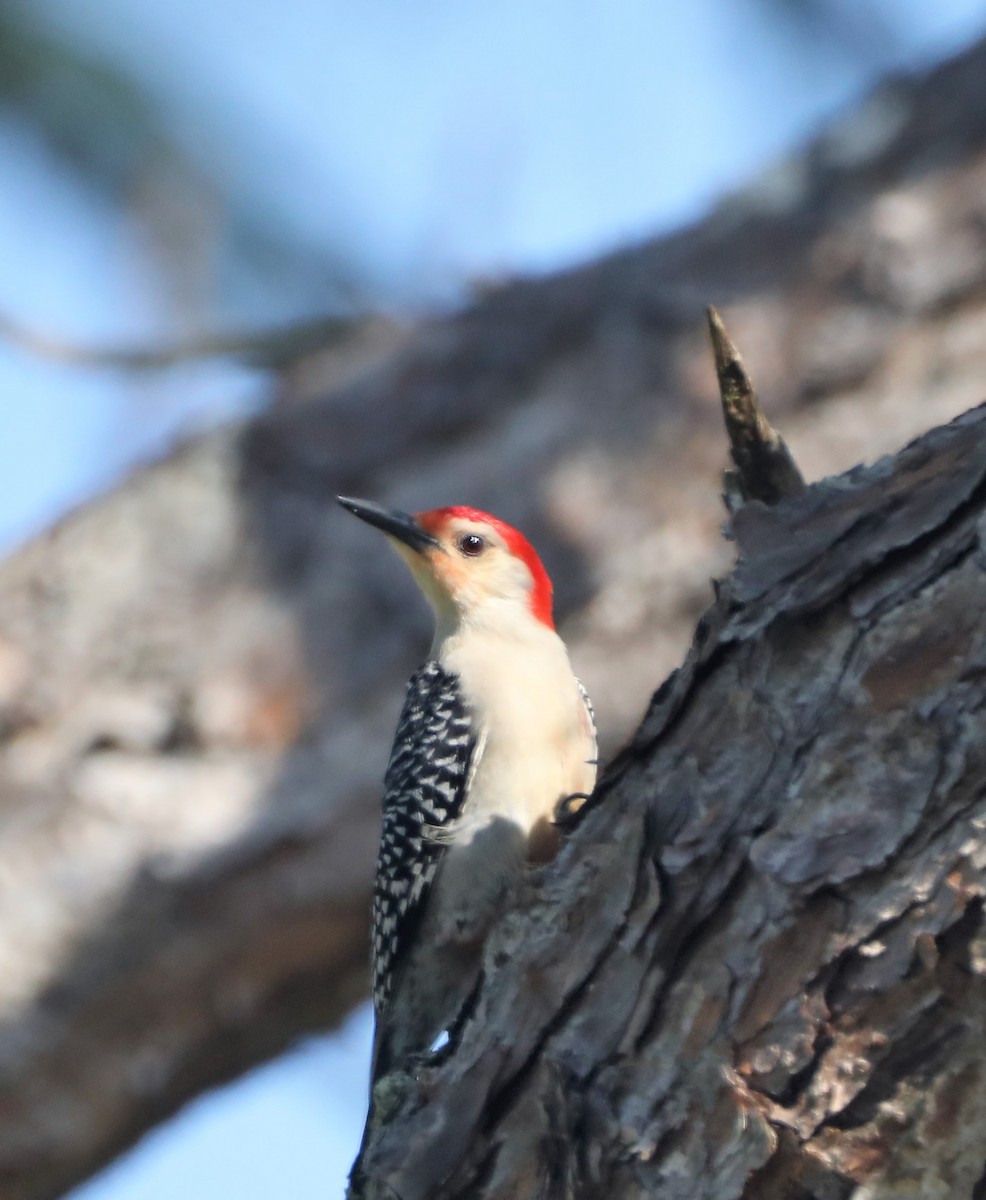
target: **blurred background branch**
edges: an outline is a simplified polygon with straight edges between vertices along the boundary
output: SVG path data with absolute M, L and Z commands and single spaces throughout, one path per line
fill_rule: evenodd
M 123 348 L 86 346 L 62 340 L 47 333 L 25 327 L 0 312 L 0 339 L 39 358 L 87 368 L 106 368 L 128 371 L 160 370 L 185 363 L 215 358 L 237 359 L 259 369 L 286 368 L 303 356 L 327 350 L 353 335 L 360 325 L 358 318 L 329 317 L 304 320 L 276 329 L 256 331 L 228 332 L 207 335 L 168 345 Z
M 40 6 L 13 2 L 0 10 L 0 110 L 36 136 L 54 158 L 69 168 L 102 204 L 136 214 L 159 269 L 171 288 L 176 312 L 195 307 L 195 280 L 204 263 L 227 259 L 231 286 L 279 285 L 328 307 L 350 308 L 358 293 L 352 269 L 328 242 L 305 237 L 283 213 L 270 210 L 256 187 L 238 179 L 222 125 L 229 122 L 228 102 L 216 95 L 198 109 L 197 147 L 189 143 L 166 96 L 154 87 L 154 73 L 141 77 L 116 57 L 83 44 Z M 248 153 L 260 162 L 265 156 L 262 133 L 254 128 Z M 162 50 L 149 43 L 146 53 L 152 58 Z

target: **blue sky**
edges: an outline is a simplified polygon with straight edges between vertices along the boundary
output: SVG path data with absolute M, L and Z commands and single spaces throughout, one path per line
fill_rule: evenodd
M 149 1134 L 135 1150 L 71 1194 L 73 1200 L 221 1200 L 330 1200 L 343 1195 L 345 1179 L 361 1136 L 372 1024 L 368 1007 L 353 1015 L 335 1036 L 312 1039 L 231 1086 L 206 1095 L 189 1105 L 177 1118 Z
M 447 0 L 279 0 L 168 0 L 32 0 L 80 40 L 110 51 L 148 81 L 187 147 L 204 158 L 222 154 L 229 175 L 277 221 L 341 253 L 372 303 L 401 312 L 451 304 L 477 279 L 553 269 L 692 219 L 863 91 L 892 61 L 921 65 L 962 45 L 986 27 L 982 0 L 843 2 L 847 12 L 881 14 L 896 36 L 855 47 L 793 39 L 778 4 L 740 0 L 694 0 L 689 6 L 642 0 L 502 0 L 496 5 Z M 336 1036 L 313 1040 L 243 1080 L 198 1101 L 96 1179 L 73 1193 L 73 1200 L 196 1200 L 235 1194 L 239 1200 L 331 1200 L 342 1195 L 345 1173 L 358 1141 L 369 1049 L 369 1019 L 363 1010 Z M 265 377 L 222 362 L 139 379 L 39 362 L 0 344 L 0 387 L 6 396 L 0 436 L 0 546 L 8 548 L 188 429 L 248 410 L 264 396 Z M 120 344 L 174 333 L 131 222 L 101 208 L 21 129 L 0 125 L 0 309 L 51 333 L 83 341 Z M 312 311 L 312 298 L 271 291 L 215 293 L 202 317 L 212 327 L 285 319 Z

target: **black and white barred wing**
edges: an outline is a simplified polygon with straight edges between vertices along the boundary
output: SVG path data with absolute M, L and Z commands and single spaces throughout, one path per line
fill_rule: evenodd
M 373 996 L 378 1015 L 387 1004 L 404 950 L 413 942 L 427 894 L 445 848 L 436 832 L 459 816 L 466 793 L 475 738 L 455 675 L 445 672 L 437 662 L 428 662 L 411 677 L 384 783 L 382 830 L 373 898 Z

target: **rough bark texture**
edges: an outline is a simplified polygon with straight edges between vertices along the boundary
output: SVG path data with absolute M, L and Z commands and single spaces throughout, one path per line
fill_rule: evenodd
M 54 1198 L 204 1087 L 230 1077 L 311 1030 L 330 1027 L 365 992 L 368 889 L 377 829 L 377 792 L 404 680 L 425 646 L 427 617 L 398 565 L 328 501 L 335 490 L 414 507 L 469 500 L 521 525 L 544 550 L 578 669 L 594 697 L 609 750 L 631 733 L 653 687 L 680 659 L 712 577 L 727 566 L 717 489 L 725 453 L 701 317 L 704 303 L 719 303 L 806 477 L 837 472 L 979 402 L 986 373 L 986 52 L 981 46 L 928 78 L 887 87 L 811 150 L 694 229 L 557 277 L 501 287 L 461 314 L 403 331 L 369 325 L 353 345 L 295 363 L 279 381 L 279 404 L 248 425 L 214 432 L 139 473 L 16 554 L 0 571 L 0 1190 L 5 1200 Z M 722 674 L 696 759 L 683 741 L 699 684 L 689 671 L 664 693 L 622 774 L 551 884 L 595 912 L 581 947 L 544 973 L 544 996 L 567 996 L 586 968 L 614 986 L 606 1021 L 639 1046 L 637 1102 L 615 1049 L 589 1093 L 620 1113 L 624 1158 L 600 1144 L 599 1168 L 631 1187 L 647 1163 L 695 1165 L 691 1112 L 726 1188 L 757 1167 L 766 1197 L 778 1171 L 812 1166 L 796 1143 L 861 1078 L 862 1090 L 810 1138 L 822 1174 L 853 1171 L 836 1157 L 871 1130 L 877 1159 L 885 1089 L 915 1058 L 931 1083 L 951 1076 L 933 1054 L 921 1065 L 922 1021 L 955 1032 L 940 1053 L 970 1072 L 896 1139 L 895 1155 L 966 1128 L 980 1097 L 975 1059 L 961 1053 L 979 978 L 968 966 L 968 1001 L 954 998 L 976 911 L 945 935 L 976 889 L 967 872 L 927 886 L 902 919 L 879 872 L 905 871 L 908 854 L 958 861 L 950 838 L 975 839 L 976 826 L 946 815 L 975 769 L 973 724 L 894 690 L 952 678 L 934 655 L 911 648 L 907 571 L 925 571 L 921 540 L 891 555 L 862 515 L 824 552 L 832 520 L 808 492 L 797 540 L 753 506 L 740 514 L 736 530 L 757 573 L 736 578 L 737 614 L 723 607 L 698 674 Z M 602 1135 L 607 1114 L 581 1107 L 579 1046 L 606 1042 L 561 1019 L 570 1057 L 535 1056 L 515 1014 L 514 1036 L 475 1073 L 471 1105 L 497 1095 L 491 1130 L 522 1120 L 529 1095 L 533 1146 L 547 1121 L 564 1138 L 573 1110 Z M 867 652 L 886 710 L 871 731 L 895 767 L 905 847 L 896 846 L 878 795 L 867 836 L 851 846 L 867 873 L 839 879 L 840 828 L 855 829 L 850 783 L 879 762 L 838 698 Z M 659 828 L 638 831 L 640 853 L 670 838 L 680 858 L 663 856 L 670 909 L 647 925 L 657 886 L 627 845 L 592 840 L 657 791 L 648 772 L 652 744 L 660 747 Z M 756 841 L 745 820 L 770 821 L 788 759 L 817 718 L 836 740 L 827 757 L 835 780 L 799 775 L 789 813 Z M 842 569 L 872 573 L 871 549 L 902 596 L 855 616 L 838 599 Z M 692 1014 L 686 981 L 715 953 L 724 981 L 716 1002 Z M 743 731 L 763 743 L 763 782 L 725 770 Z M 813 792 L 844 796 L 836 829 L 815 828 L 798 804 Z M 978 643 L 944 600 L 942 662 Z M 973 588 L 974 554 L 913 600 L 916 622 L 935 589 Z M 796 577 L 803 592 L 747 594 L 767 569 L 759 544 L 778 554 L 776 589 Z M 751 889 L 762 896 L 762 926 L 739 939 L 730 895 L 749 913 Z M 793 877 L 811 845 L 836 874 L 827 884 Z M 914 944 L 921 950 L 905 979 L 917 998 L 906 1011 L 893 972 Z M 771 1156 L 766 1097 L 792 1116 Z M 535 976 L 522 1015 L 532 1031 L 545 1029 Z M 827 578 L 836 590 L 815 624 L 805 616 Z M 724 1039 L 738 1038 L 729 1087 L 720 1074 Z M 665 1148 L 650 1143 L 663 1079 Z M 892 994 L 886 1018 L 867 1015 L 866 998 Z M 771 1007 L 773 995 L 790 1002 L 786 1040 Z M 750 1089 L 744 1129 L 736 1116 L 736 1080 Z M 512 1104 L 499 1085 L 530 1061 Z M 485 1167 L 488 1194 L 509 1164 L 502 1155 Z M 955 719 L 955 751 L 929 745 Z M 656 740 L 665 706 L 674 703 L 676 725 Z M 683 1173 L 665 1194 L 697 1194 Z M 959 483 L 928 468 L 948 498 Z M 727 838 L 717 823 L 730 811 L 739 823 Z M 936 760 L 942 773 L 933 787 L 921 772 Z M 506 1003 L 509 979 L 483 1003 Z M 800 545 L 818 556 L 800 575 Z M 623 1005 L 649 1018 L 627 1027 Z M 888 928 L 866 933 L 879 909 Z M 839 659 L 839 637 L 860 647 Z M 864 883 L 886 900 L 859 900 Z M 663 999 L 649 1011 L 640 987 Z M 573 1178 L 596 1179 L 591 1161 Z
M 982 902 L 986 877 L 986 408 L 913 444 L 897 459 L 820 485 L 772 510 L 752 503 L 733 518 L 741 562 L 701 621 L 687 663 L 659 693 L 632 744 L 607 776 L 593 810 L 520 912 L 495 934 L 486 952 L 487 987 L 447 1062 L 383 1081 L 393 1113 L 365 1155 L 373 1196 L 559 1199 L 570 1197 L 754 1198 L 871 1196 L 973 1197 L 986 1175 L 986 1061 L 982 1053 L 986 987 Z

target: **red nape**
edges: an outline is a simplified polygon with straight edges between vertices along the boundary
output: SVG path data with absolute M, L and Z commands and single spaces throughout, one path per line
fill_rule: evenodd
M 433 535 L 438 536 L 450 520 L 460 520 L 488 524 L 502 537 L 511 553 L 525 563 L 532 577 L 533 585 L 530 600 L 531 614 L 550 629 L 554 629 L 552 610 L 553 587 L 550 578 L 534 548 L 524 535 L 515 528 L 486 512 L 467 506 L 450 506 L 417 513 L 415 517 L 421 527 Z

